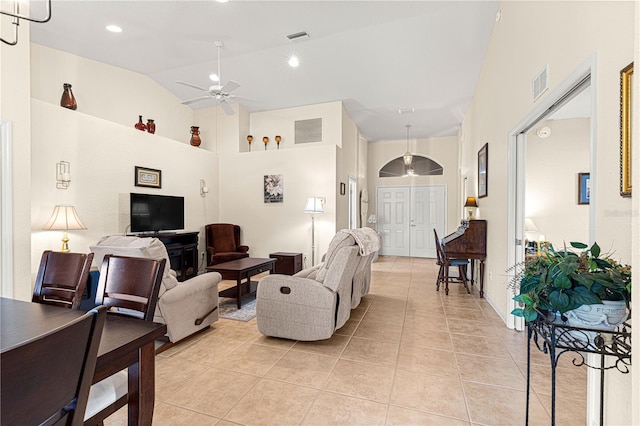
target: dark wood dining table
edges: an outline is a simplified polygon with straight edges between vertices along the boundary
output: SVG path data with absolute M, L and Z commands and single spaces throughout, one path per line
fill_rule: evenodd
M 123 369 L 128 368 L 128 425 L 151 425 L 152 421 L 155 398 L 155 340 L 162 337 L 166 332 L 166 325 L 115 315 L 107 315 L 100 343 L 93 381 L 95 383 Z M 23 342 L 41 335 L 83 315 L 83 311 L 74 310 L 5 298 L 0 298 L 0 353 L 20 345 Z

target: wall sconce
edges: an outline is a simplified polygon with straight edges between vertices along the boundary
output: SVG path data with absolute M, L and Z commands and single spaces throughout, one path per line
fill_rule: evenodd
M 208 186 L 207 188 L 205 180 L 201 179 L 200 182 L 200 193 L 201 197 L 205 197 L 206 195 L 209 191 Z
M 51 18 L 51 0 L 46 0 L 46 16 L 43 18 L 32 18 L 32 17 L 20 14 L 20 7 L 19 0 L 13 0 L 11 3 L 13 4 L 12 11 L 10 12 L 4 10 L 0 10 L 0 14 L 8 16 L 12 18 L 12 23 L 14 27 L 14 32 L 13 41 L 9 41 L 5 39 L 0 37 L 0 40 L 4 43 L 10 45 L 17 45 L 18 41 L 18 32 L 19 20 L 22 19 L 32 22 L 37 23 L 43 23 L 48 22 Z M 8 1 L 2 3 L 9 3 Z
M 70 184 L 70 163 L 66 161 L 61 161 L 58 163 L 56 163 L 56 188 L 61 189 L 67 189 Z

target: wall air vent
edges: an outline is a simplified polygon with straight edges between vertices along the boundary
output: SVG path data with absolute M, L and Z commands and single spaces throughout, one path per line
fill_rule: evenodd
M 315 119 L 299 120 L 294 122 L 295 138 L 295 144 L 309 143 L 318 142 L 322 142 L 322 118 L 317 118 Z
M 548 63 L 533 80 L 533 101 L 536 101 L 548 88 Z
M 310 36 L 306 31 L 302 31 L 302 32 L 293 33 L 286 36 L 292 42 L 310 38 Z

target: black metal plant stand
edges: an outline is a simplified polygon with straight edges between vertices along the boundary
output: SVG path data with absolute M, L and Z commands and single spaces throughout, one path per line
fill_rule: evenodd
M 556 322 L 554 317 L 548 318 L 540 314 L 536 320 L 528 323 L 527 374 L 526 413 L 526 424 L 529 425 L 530 379 L 530 372 L 531 342 L 532 338 L 539 350 L 549 355 L 551 363 L 551 425 L 555 426 L 555 407 L 556 369 L 559 357 L 563 354 L 569 352 L 578 356 L 572 361 L 575 366 L 586 366 L 600 371 L 600 425 L 604 425 L 604 371 L 614 368 L 624 374 L 628 373 L 631 362 L 631 327 L 630 323 L 624 323 L 613 332 L 577 327 L 573 327 Z M 585 355 L 590 353 L 600 355 L 600 365 L 591 365 L 585 360 Z M 613 363 L 607 367 L 605 363 L 605 355 L 613 357 Z

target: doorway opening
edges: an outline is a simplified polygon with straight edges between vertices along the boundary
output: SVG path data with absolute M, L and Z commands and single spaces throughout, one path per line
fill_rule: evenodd
M 525 258 L 525 241 L 529 238 L 548 240 L 550 235 L 559 235 L 551 226 L 541 230 L 532 215 L 537 214 L 544 217 L 540 203 L 548 196 L 536 201 L 535 197 L 529 198 L 527 191 L 533 192 L 538 186 L 534 183 L 527 184 L 527 175 L 532 180 L 537 172 L 528 171 L 527 163 L 528 135 L 535 131 L 539 140 L 549 137 L 548 133 L 553 133 L 552 127 L 544 124 L 553 118 L 569 117 L 568 112 L 575 108 L 578 102 L 585 104 L 578 109 L 587 111 L 586 116 L 596 117 L 596 93 L 591 81 L 595 71 L 595 54 L 569 76 L 515 127 L 510 133 L 509 139 L 508 244 L 508 265 L 515 265 L 523 262 Z M 596 120 L 590 119 L 587 124 L 588 143 L 584 147 L 588 152 L 583 154 L 585 158 L 580 164 L 571 161 L 571 167 L 563 166 L 571 176 L 575 173 L 575 183 L 572 177 L 568 185 L 578 185 L 578 172 L 590 172 L 590 183 L 594 186 L 596 177 Z M 592 192 L 585 219 L 588 229 L 585 234 L 591 242 L 595 233 L 595 196 Z M 524 322 L 521 318 L 508 314 L 506 326 L 520 330 L 524 329 Z M 506 292 L 508 312 L 516 307 L 513 299 L 515 289 L 509 287 Z M 534 166 L 553 175 L 556 171 L 545 163 Z M 567 203 L 577 204 L 577 193 Z M 535 224 L 538 230 L 532 229 L 531 222 Z M 551 147 L 555 153 L 559 146 Z
M 354 229 L 358 227 L 357 222 L 358 215 L 357 208 L 358 201 L 357 190 L 357 182 L 355 178 L 349 175 L 348 180 L 348 225 L 349 229 Z

